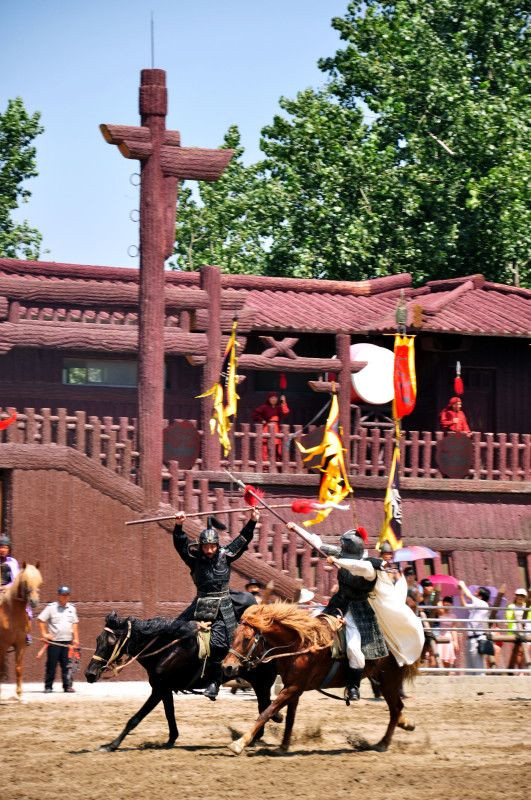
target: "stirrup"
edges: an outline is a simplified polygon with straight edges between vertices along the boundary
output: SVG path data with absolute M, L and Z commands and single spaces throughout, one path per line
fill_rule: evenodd
M 219 692 L 219 684 L 214 681 L 209 684 L 203 692 L 204 696 L 213 701 L 215 701 Z

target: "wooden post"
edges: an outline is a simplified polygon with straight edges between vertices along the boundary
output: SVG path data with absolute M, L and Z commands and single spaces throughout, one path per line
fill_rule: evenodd
M 208 293 L 209 301 L 208 319 L 206 332 L 208 341 L 208 349 L 205 363 L 203 367 L 201 388 L 203 393 L 209 389 L 218 381 L 221 367 L 221 276 L 218 268 L 211 266 L 202 266 L 200 272 L 200 286 Z M 203 430 L 202 443 L 202 470 L 219 470 L 221 458 L 219 441 L 216 434 L 210 435 L 210 420 L 212 412 L 213 401 L 211 396 L 201 399 L 201 425 Z
M 340 385 L 338 398 L 339 402 L 339 409 L 340 423 L 342 430 L 343 445 L 345 449 L 344 453 L 346 472 L 350 475 L 351 453 L 351 372 L 350 347 L 351 339 L 349 334 L 336 334 L 336 344 L 337 356 L 341 363 L 341 367 L 339 375 L 339 381 Z

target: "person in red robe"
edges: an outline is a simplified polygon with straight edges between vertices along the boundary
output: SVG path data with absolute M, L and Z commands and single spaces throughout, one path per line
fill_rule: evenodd
M 269 425 L 273 424 L 275 433 L 280 433 L 280 423 L 283 417 L 290 413 L 284 394 L 279 397 L 275 391 L 267 393 L 266 402 L 254 409 L 252 417 L 254 423 L 262 423 L 264 433 L 269 433 Z M 262 457 L 263 461 L 268 461 L 269 457 L 268 439 L 264 437 L 262 441 Z M 275 437 L 275 448 L 277 459 L 281 460 L 282 454 L 282 439 L 279 437 Z
M 462 410 L 462 402 L 459 397 L 455 396 L 450 398 L 446 408 L 441 411 L 440 416 L 440 421 L 441 427 L 444 432 L 453 432 L 470 433 L 470 429 L 464 412 Z

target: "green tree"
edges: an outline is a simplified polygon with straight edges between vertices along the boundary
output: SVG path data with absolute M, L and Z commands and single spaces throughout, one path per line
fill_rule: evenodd
M 6 257 L 35 259 L 39 257 L 42 237 L 39 231 L 29 225 L 27 221 L 16 224 L 10 215 L 22 202 L 26 202 L 32 193 L 22 185 L 24 181 L 37 175 L 35 155 L 36 150 L 32 143 L 35 137 L 44 131 L 39 122 L 41 115 L 37 112 L 30 116 L 25 109 L 21 97 L 8 101 L 6 112 L 0 115 L 0 255 Z
M 217 264 L 226 271 L 236 273 L 259 273 L 263 271 L 266 243 L 261 231 L 266 229 L 265 214 L 262 209 L 267 207 L 262 196 L 264 185 L 258 175 L 256 166 L 246 167 L 241 159 L 244 151 L 240 144 L 240 134 L 237 126 L 231 126 L 224 138 L 222 147 L 234 149 L 235 153 L 229 165 L 220 179 L 214 183 L 199 182 L 197 195 L 186 183 L 181 189 L 179 197 L 175 255 L 170 265 L 182 270 L 195 270 L 202 264 Z
M 209 260 L 231 271 L 353 279 L 410 270 L 417 282 L 481 271 L 492 281 L 529 283 L 530 218 L 529 191 L 531 173 L 527 146 L 530 103 L 527 89 L 528 15 L 518 0 L 400 0 L 389 2 L 358 0 L 350 3 L 345 17 L 331 21 L 346 45 L 319 64 L 329 79 L 325 90 L 300 92 L 294 100 L 280 99 L 281 113 L 262 132 L 263 161 L 248 168 L 236 163 L 233 172 L 227 171 L 219 189 L 200 190 L 203 207 L 191 206 L 186 224 L 211 243 Z M 364 105 L 371 113 L 371 122 L 363 122 Z
M 412 271 L 417 279 L 444 277 L 482 271 L 490 279 L 510 282 L 529 279 L 528 263 L 530 244 L 528 125 L 530 107 L 526 72 L 529 61 L 528 14 L 523 3 L 516 0 L 437 0 L 397 0 L 393 3 L 359 0 L 350 3 L 346 17 L 332 21 L 347 46 L 320 64 L 331 78 L 331 89 L 343 106 L 351 107 L 363 100 L 376 116 L 372 129 L 378 140 L 378 152 L 386 155 L 387 168 L 374 188 L 373 206 L 382 219 L 381 244 L 397 266 Z

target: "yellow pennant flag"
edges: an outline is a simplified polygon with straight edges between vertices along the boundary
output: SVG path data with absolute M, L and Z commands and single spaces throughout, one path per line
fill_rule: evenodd
M 322 474 L 319 490 L 318 503 L 323 504 L 329 504 L 329 507 L 318 511 L 314 519 L 305 521 L 303 525 L 307 527 L 321 522 L 328 517 L 335 504 L 339 503 L 349 494 L 353 491 L 349 483 L 344 458 L 344 451 L 339 428 L 339 407 L 337 395 L 333 394 L 329 415 L 326 424 L 323 438 L 320 444 L 314 447 L 306 449 L 297 441 L 297 445 L 301 451 L 307 455 L 304 461 L 310 461 L 314 456 L 321 455 L 321 460 L 318 468 Z
M 395 446 L 384 503 L 384 520 L 376 547 L 378 551 L 386 540 L 395 551 L 403 546 L 402 539 L 402 507 L 400 494 L 399 479 L 400 451 L 398 446 Z
M 239 398 L 236 391 L 237 379 L 237 363 L 236 348 L 238 344 L 236 338 L 237 320 L 234 319 L 230 336 L 226 347 L 219 380 L 206 392 L 198 396 L 198 399 L 213 395 L 213 409 L 210 421 L 211 434 L 218 433 L 220 443 L 223 448 L 225 457 L 229 454 L 231 447 L 229 433 L 237 413 L 237 402 Z

